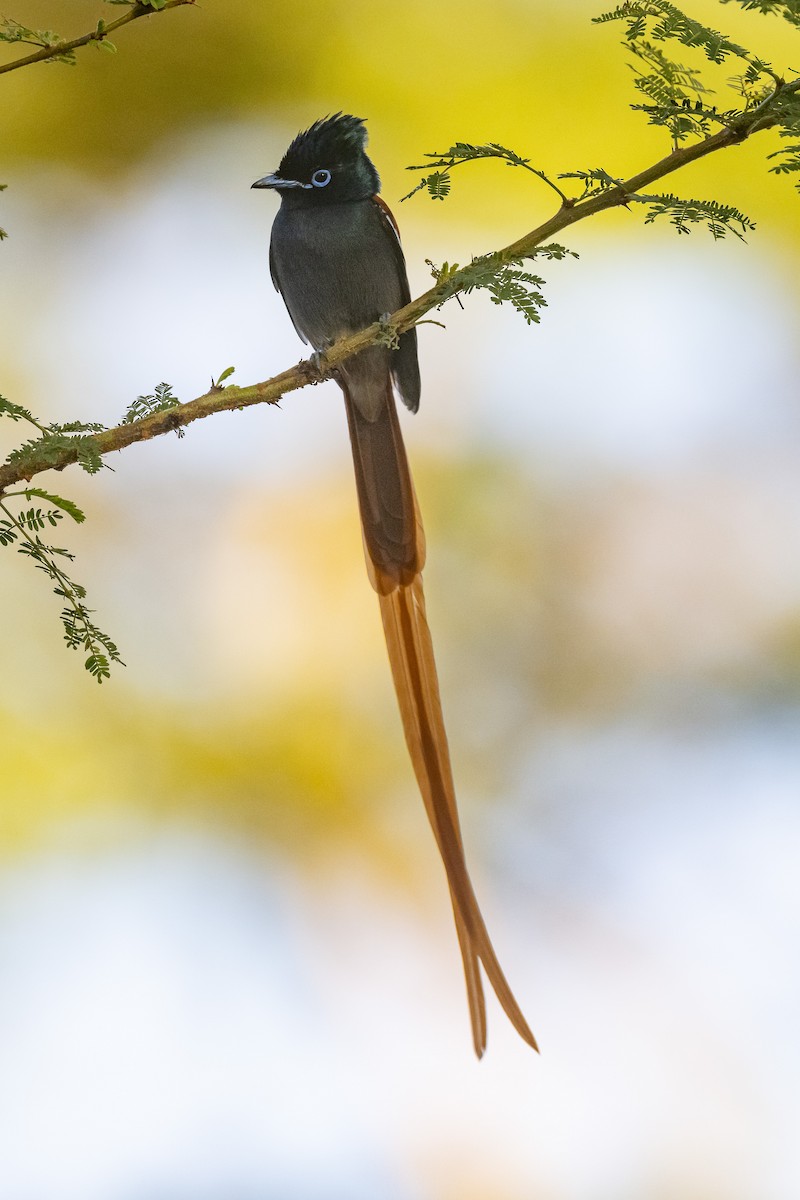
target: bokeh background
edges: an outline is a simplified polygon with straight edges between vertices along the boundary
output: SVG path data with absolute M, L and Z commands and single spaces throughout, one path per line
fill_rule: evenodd
M 363 568 L 344 418 L 334 384 L 293 394 L 281 407 L 224 415 L 115 457 L 112 472 L 40 479 L 87 508 L 88 524 L 59 532 L 78 557 L 75 571 L 128 665 L 99 689 L 60 642 L 56 599 L 26 561 L 6 550 L 0 599 L 0 1196 L 23 1200 L 796 1200 L 800 1186 L 798 1078 L 800 775 L 800 290 L 800 201 L 788 181 L 765 174 L 767 135 L 666 181 L 668 189 L 735 202 L 759 224 L 748 245 L 674 236 L 622 211 L 575 228 L 567 241 L 582 257 L 546 269 L 548 307 L 539 328 L 475 295 L 422 328 L 423 408 L 404 423 L 429 537 L 427 591 L 470 861 L 497 950 L 544 1050 L 539 1059 L 520 1043 L 490 999 L 490 1051 L 475 1063 L 446 888 L 405 754 L 374 602 Z M 641 169 L 669 148 L 626 104 L 635 97 L 617 26 L 593 27 L 585 0 L 409 0 L 401 8 L 314 0 L 296 6 L 211 0 L 135 23 L 117 36 L 118 55 L 85 49 L 74 68 L 40 64 L 2 79 L 3 198 L 0 292 L 4 394 L 48 420 L 116 420 L 131 400 L 166 379 L 187 400 L 231 363 L 241 384 L 267 378 L 303 353 L 267 275 L 273 197 L 249 190 L 300 127 L 337 108 L 369 117 L 372 152 L 402 226 L 413 294 L 430 283 L 424 259 L 462 261 L 514 239 L 552 212 L 551 195 L 529 175 L 486 162 L 463 170 L 446 205 L 418 196 L 400 208 L 410 164 L 458 139 L 507 143 L 551 173 L 601 165 L 616 175 Z M 800 45 L 787 23 L 696 0 L 691 11 L 780 64 L 800 66 Z M 19 0 L 6 14 L 72 36 L 121 11 L 87 0 Z

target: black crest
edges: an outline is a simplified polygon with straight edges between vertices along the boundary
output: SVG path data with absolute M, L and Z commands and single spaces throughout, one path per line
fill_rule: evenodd
M 349 194 L 371 195 L 379 192 L 380 180 L 374 166 L 365 152 L 368 134 L 363 119 L 339 112 L 321 119 L 295 137 L 282 158 L 277 173 L 281 178 L 308 183 L 316 171 L 330 171 L 334 183 L 339 185 L 330 189 L 329 196 L 336 192 L 346 181 Z

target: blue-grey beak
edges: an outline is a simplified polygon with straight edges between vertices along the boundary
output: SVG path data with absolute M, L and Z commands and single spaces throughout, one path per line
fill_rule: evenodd
M 269 189 L 310 188 L 312 185 L 289 179 L 282 178 L 276 174 L 272 173 L 267 175 L 256 181 L 251 186 L 252 188 Z

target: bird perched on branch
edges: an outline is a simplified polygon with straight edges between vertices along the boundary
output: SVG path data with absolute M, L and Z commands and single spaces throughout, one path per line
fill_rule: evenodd
M 346 360 L 335 371 L 347 412 L 368 574 L 379 600 L 389 658 L 409 752 L 447 876 L 465 974 L 474 1046 L 479 1058 L 486 1046 L 486 1016 L 480 969 L 481 963 L 500 1003 L 520 1036 L 536 1049 L 536 1042 L 500 967 L 485 926 L 466 867 L 431 638 L 426 617 L 421 573 L 425 558 L 424 536 L 396 410 L 395 393 L 412 412 L 417 412 L 421 391 L 415 329 L 402 333 L 395 347 L 374 344 Z M 380 179 L 365 151 L 367 133 L 362 119 L 339 113 L 316 122 L 293 140 L 276 170 L 251 186 L 276 190 L 282 200 L 271 231 L 270 272 L 300 337 L 321 353 L 339 336 L 356 332 L 407 304 L 411 298 L 397 225 L 379 193 Z

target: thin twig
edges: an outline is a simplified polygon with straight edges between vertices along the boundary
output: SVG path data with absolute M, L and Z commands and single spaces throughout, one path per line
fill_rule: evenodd
M 41 47 L 38 51 L 19 59 L 0 65 L 0 75 L 37 62 L 45 61 L 71 52 L 92 42 L 101 42 L 122 27 L 142 17 L 157 14 L 176 7 L 194 4 L 196 0 L 167 0 L 159 10 L 139 3 L 134 4 L 130 11 L 108 25 L 99 25 L 89 33 L 68 41 L 64 41 Z

